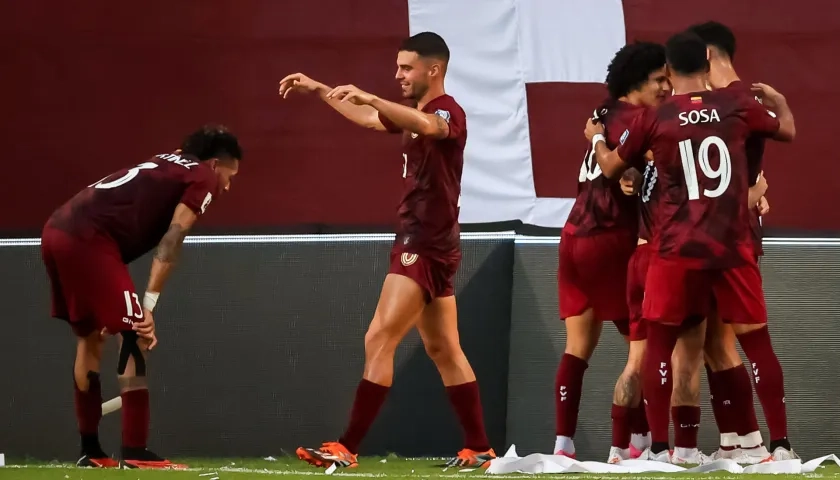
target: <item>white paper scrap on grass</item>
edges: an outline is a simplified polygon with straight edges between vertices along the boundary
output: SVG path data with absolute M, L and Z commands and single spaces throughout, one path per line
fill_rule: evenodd
M 591 461 L 581 461 L 558 455 L 532 454 L 525 457 L 518 457 L 514 444 L 503 457 L 492 460 L 487 470 L 487 474 L 506 474 L 517 473 L 540 474 L 560 474 L 564 473 L 581 474 L 589 473 L 598 474 L 621 473 L 625 474 L 646 473 L 704 473 L 721 471 L 736 474 L 740 473 L 753 474 L 789 474 L 812 473 L 824 462 L 830 461 L 840 466 L 840 459 L 834 454 L 823 456 L 803 463 L 801 460 L 790 460 L 770 462 L 747 466 L 741 466 L 731 460 L 723 459 L 688 469 L 677 465 L 647 460 L 628 460 L 613 464 Z

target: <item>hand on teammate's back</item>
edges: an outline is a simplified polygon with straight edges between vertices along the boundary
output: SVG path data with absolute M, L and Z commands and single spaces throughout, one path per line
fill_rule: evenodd
M 759 200 L 759 201 L 757 205 L 759 215 L 763 216 L 769 213 L 770 209 L 770 206 L 768 200 L 763 195 Z
M 762 104 L 766 107 L 772 109 L 776 108 L 781 103 L 785 102 L 785 97 L 771 86 L 761 83 L 754 83 L 751 88 L 752 92 L 756 94 L 762 100 Z
M 591 141 L 594 136 L 598 134 L 604 134 L 604 128 L 601 122 L 595 122 L 590 117 L 587 121 L 585 129 L 585 135 L 588 141 Z
M 295 91 L 303 93 L 316 91 L 317 89 L 323 85 L 301 73 L 295 73 L 287 76 L 280 81 L 279 88 L 279 95 L 286 99 L 290 92 Z
M 141 345 L 146 347 L 146 350 L 152 350 L 157 343 L 154 320 L 152 312 L 144 308 L 143 310 L 144 318 L 142 322 L 135 322 L 132 327 L 139 337 L 144 340 Z

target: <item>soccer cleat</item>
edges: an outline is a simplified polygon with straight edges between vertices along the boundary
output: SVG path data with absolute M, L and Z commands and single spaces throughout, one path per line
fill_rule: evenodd
M 671 456 L 673 452 L 668 450 L 663 451 L 658 453 L 653 453 L 651 449 L 647 447 L 638 458 L 640 460 L 647 460 L 660 462 L 665 463 L 671 463 Z
M 576 453 L 569 453 L 562 450 L 558 450 L 553 454 L 559 456 L 564 456 L 571 459 L 576 459 Z
M 635 446 L 631 443 L 629 447 L 628 452 L 629 459 L 638 459 L 644 452 L 644 450 L 641 450 Z
M 741 448 L 727 449 L 720 448 L 714 452 L 709 458 L 712 462 L 713 461 L 724 459 L 730 459 L 735 460 L 743 455 Z
M 498 458 L 497 457 L 493 449 L 483 452 L 478 452 L 465 448 L 458 452 L 457 456 L 446 463 L 445 467 L 474 468 L 488 468 L 491 460 Z
M 169 460 L 163 458 L 147 449 L 123 448 L 123 457 L 118 464 L 121 469 L 174 469 L 179 470 L 188 468 L 186 465 L 173 463 Z
M 693 464 L 698 465 L 702 465 L 710 462 L 711 460 L 709 456 L 705 455 L 696 448 L 684 449 L 686 448 L 675 448 L 674 452 L 671 455 L 671 463 L 675 465 Z
M 789 450 L 783 447 L 777 447 L 772 454 L 772 458 L 774 461 L 795 460 L 801 458 L 791 449 Z
M 104 452 L 97 452 L 91 455 L 85 454 L 76 462 L 76 466 L 82 468 L 115 468 L 119 466 L 119 462 L 116 460 L 107 456 Z
M 610 450 L 607 463 L 612 464 L 617 464 L 624 460 L 628 460 L 632 458 L 631 455 L 631 449 L 622 449 L 618 447 L 613 446 Z
M 344 468 L 353 468 L 358 466 L 357 455 L 352 453 L 339 442 L 325 442 L 319 449 L 311 448 L 299 447 L 296 451 L 298 458 L 314 466 L 327 468 L 333 465 Z

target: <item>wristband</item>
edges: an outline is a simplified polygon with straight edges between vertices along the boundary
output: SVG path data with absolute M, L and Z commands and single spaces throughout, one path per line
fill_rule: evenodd
M 595 145 L 600 141 L 602 141 L 606 143 L 605 137 L 603 134 L 597 133 L 599 134 L 595 134 L 592 138 L 592 144 L 593 152 L 595 149 Z
M 144 308 L 150 311 L 153 311 L 155 307 L 159 297 L 160 293 L 158 292 L 146 292 L 143 299 L 143 308 Z

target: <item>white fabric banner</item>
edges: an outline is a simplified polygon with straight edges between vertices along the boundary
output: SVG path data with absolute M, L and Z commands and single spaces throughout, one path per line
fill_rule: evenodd
M 442 35 L 450 47 L 452 58 L 447 76 L 446 91 L 456 98 L 467 113 L 468 135 L 462 184 L 461 223 L 479 223 L 518 220 L 531 224 L 548 227 L 562 227 L 575 199 L 535 197 L 526 93 L 526 82 L 603 82 L 608 64 L 615 52 L 624 44 L 625 33 L 622 0 L 408 0 L 410 33 L 433 31 Z M 578 157 L 559 161 L 579 162 Z M 562 104 L 556 110 L 562 114 Z

